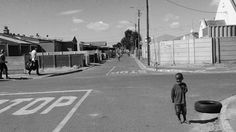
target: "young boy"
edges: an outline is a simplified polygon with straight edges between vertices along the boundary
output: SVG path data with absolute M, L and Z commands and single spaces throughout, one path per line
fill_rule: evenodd
M 187 85 L 183 82 L 182 82 L 184 78 L 182 73 L 178 73 L 175 75 L 176 81 L 178 83 L 174 84 L 174 85 L 172 89 L 171 94 L 172 103 L 176 104 L 175 105 L 175 111 L 179 121 L 181 124 L 184 123 L 188 123 L 186 119 L 187 110 L 186 107 L 186 98 L 185 94 L 186 94 L 188 90 Z M 180 118 L 181 113 L 183 117 L 183 121 L 181 121 L 181 116 Z

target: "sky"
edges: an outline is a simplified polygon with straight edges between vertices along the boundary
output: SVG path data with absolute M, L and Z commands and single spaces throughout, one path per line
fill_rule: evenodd
M 20 34 L 24 34 L 28 36 L 38 34 L 42 37 L 46 37 L 46 35 L 53 39 L 72 40 L 75 35 L 78 41 L 105 41 L 116 44 L 118 42 L 124 37 L 124 32 L 128 29 L 135 30 L 134 26 L 138 19 L 138 10 L 141 10 L 140 25 L 140 33 L 143 39 L 146 37 L 147 29 L 147 23 L 146 0 L 0 0 L 0 32 L 3 32 L 4 26 L 8 26 L 11 33 Z M 189 33 L 192 29 L 198 32 L 201 19 L 214 19 L 218 6 L 219 0 L 148 0 L 149 4 L 149 34 L 151 37 L 155 37 L 167 34 L 175 36 L 178 36 Z

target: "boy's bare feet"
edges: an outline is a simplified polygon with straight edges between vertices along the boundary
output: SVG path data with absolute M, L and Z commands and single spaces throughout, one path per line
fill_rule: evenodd
M 185 120 L 181 123 L 184 123 L 189 124 L 189 121 L 187 120 Z

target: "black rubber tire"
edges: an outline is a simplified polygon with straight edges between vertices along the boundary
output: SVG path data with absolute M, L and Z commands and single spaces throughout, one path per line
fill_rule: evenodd
M 195 102 L 195 110 L 202 113 L 220 113 L 222 106 L 222 104 L 221 103 L 217 101 L 207 100 L 202 100 Z

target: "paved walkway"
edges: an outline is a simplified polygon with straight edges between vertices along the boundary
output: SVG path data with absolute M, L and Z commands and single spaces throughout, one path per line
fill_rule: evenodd
M 142 69 L 145 69 L 150 71 L 165 72 L 184 72 L 201 73 L 229 73 L 236 72 L 236 62 L 235 64 L 231 63 L 233 64 L 194 64 L 170 65 L 160 65 L 150 64 L 150 66 L 148 66 L 147 61 L 147 59 L 143 59 L 142 57 L 139 61 L 136 57 L 135 59 L 138 64 L 139 64 Z
M 69 67 L 55 68 L 51 68 L 41 69 L 39 70 L 40 74 L 41 75 L 37 75 L 35 71 L 33 71 L 32 70 L 31 75 L 30 75 L 26 73 L 18 74 L 9 74 L 10 79 L 5 79 L 5 77 L 5 75 L 3 75 L 3 77 L 4 79 L 0 79 L 2 80 L 21 80 L 38 79 L 48 77 L 63 75 L 72 73 L 77 72 L 79 72 L 87 69 L 92 67 L 94 66 L 89 66 L 91 67 L 79 67 L 81 68 L 75 67 Z

